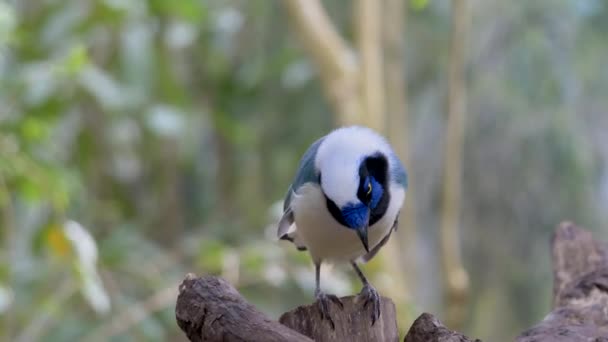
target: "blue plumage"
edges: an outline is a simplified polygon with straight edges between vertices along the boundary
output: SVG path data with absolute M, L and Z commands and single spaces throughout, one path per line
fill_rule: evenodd
M 379 182 L 378 183 L 374 177 L 369 177 L 369 182 L 371 183 L 372 189 L 371 199 L 369 207 L 373 209 L 377 207 L 380 201 L 384 191 L 383 187 Z
M 391 172 L 393 177 L 395 181 L 396 182 L 401 185 L 406 189 L 408 188 L 408 176 L 405 168 L 402 164 L 400 160 L 396 155 L 392 154 L 391 157 L 393 168 L 392 166 Z
M 342 208 L 341 211 L 344 220 L 347 225 L 347 228 L 354 229 L 366 225 L 369 219 L 369 208 L 361 202 L 357 203 L 350 204 Z
M 292 192 L 296 191 L 303 185 L 309 182 L 318 183 L 319 180 L 318 173 L 315 168 L 315 159 L 318 149 L 325 137 L 322 137 L 313 143 L 304 154 L 300 161 L 297 173 L 290 187 L 289 188 L 284 200 L 284 211 L 288 208 L 291 201 Z

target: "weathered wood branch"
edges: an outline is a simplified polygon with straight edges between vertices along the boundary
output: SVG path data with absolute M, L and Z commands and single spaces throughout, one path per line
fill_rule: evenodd
M 342 297 L 343 309 L 333 305 L 331 309 L 336 328 L 332 330 L 328 322 L 321 319 L 317 304 L 302 306 L 282 315 L 279 322 L 273 321 L 250 304 L 226 281 L 216 277 L 208 276 L 197 278 L 190 273 L 180 286 L 176 307 L 176 317 L 178 324 L 191 341 L 313 341 L 398 341 L 398 331 L 395 316 L 395 306 L 389 298 L 382 298 L 382 315 L 375 325 L 371 326 L 368 312 L 356 296 Z M 552 239 L 552 252 L 554 267 L 554 291 L 553 310 L 543 321 L 521 334 L 517 342 L 608 342 L 608 244 L 596 241 L 589 232 L 569 223 L 562 223 L 557 229 Z M 424 313 L 414 322 L 403 342 L 463 342 L 476 341 L 447 328 L 431 315 Z
M 399 340 L 399 334 L 396 319 L 395 305 L 389 298 L 381 297 L 381 315 L 378 321 L 372 326 L 370 317 L 371 311 L 365 309 L 356 296 L 349 296 L 341 298 L 345 308 L 341 309 L 335 306 L 332 317 L 335 324 L 335 329 L 331 329 L 329 323 L 320 319 L 317 303 L 299 307 L 282 315 L 279 322 L 317 341 L 347 341 L 352 342 L 385 341 L 390 342 Z
M 237 292 L 235 288 L 223 279 L 211 276 L 196 278 L 193 274 L 188 274 L 180 286 L 176 306 L 176 319 L 179 326 L 186 334 L 190 341 L 242 341 L 263 342 L 296 341 L 313 341 L 308 338 L 267 317 L 250 304 Z
M 481 342 L 481 340 L 472 340 L 460 333 L 448 329 L 432 315 L 427 313 L 424 313 L 416 319 L 405 337 L 404 342 L 423 342 L 421 341 L 430 342 Z
M 336 330 L 332 330 L 328 322 L 321 319 L 317 303 L 301 306 L 282 315 L 279 322 L 273 321 L 250 304 L 225 280 L 211 276 L 197 278 L 189 273 L 179 287 L 179 293 L 176 305 L 176 315 L 177 323 L 191 341 L 316 341 L 340 341 L 357 342 L 380 341 L 395 342 L 400 340 L 395 315 L 395 306 L 390 299 L 381 297 L 381 317 L 372 327 L 369 312 L 365 309 L 357 296 L 342 297 L 343 308 L 332 306 L 332 315 Z M 460 342 L 471 341 L 461 334 L 448 330 L 430 314 L 423 314 L 412 326 L 406 338 L 405 342 L 447 342 L 451 341 Z
M 543 321 L 520 335 L 516 341 L 520 342 L 579 342 L 608 342 L 608 245 L 595 240 L 590 232 L 582 229 L 569 222 L 564 222 L 558 227 L 552 239 L 552 251 L 554 278 L 554 287 L 553 310 Z

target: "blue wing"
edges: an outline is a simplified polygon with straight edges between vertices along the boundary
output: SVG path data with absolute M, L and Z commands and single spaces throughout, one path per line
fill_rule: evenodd
M 315 168 L 315 158 L 319 147 L 324 138 L 324 136 L 312 144 L 305 153 L 299 163 L 298 172 L 297 172 L 293 182 L 289 188 L 285 197 L 283 208 L 284 212 L 278 226 L 277 234 L 279 238 L 289 240 L 297 244 L 294 240 L 294 237 L 289 235 L 289 229 L 292 225 L 294 221 L 294 216 L 290 206 L 292 194 L 305 184 L 311 182 L 318 183 L 319 180 L 318 173 Z M 298 249 L 305 248 L 298 245 Z
M 406 171 L 403 165 L 400 160 L 397 156 L 393 154 L 391 158 L 391 169 L 390 171 L 392 176 L 395 181 L 396 182 L 401 185 L 406 189 L 407 189 L 408 185 L 408 176 Z
M 298 167 L 298 171 L 285 197 L 284 204 L 284 211 L 287 211 L 290 205 L 292 193 L 298 190 L 303 185 L 310 182 L 318 183 L 319 179 L 317 170 L 315 168 L 315 158 L 319 147 L 325 137 L 322 137 L 316 141 L 310 146 L 301 159 Z

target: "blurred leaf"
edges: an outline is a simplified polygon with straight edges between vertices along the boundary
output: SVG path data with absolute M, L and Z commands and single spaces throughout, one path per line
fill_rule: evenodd
M 52 223 L 46 230 L 45 237 L 46 245 L 52 254 L 61 258 L 67 258 L 72 256 L 72 246 L 65 234 L 64 227 L 56 223 Z
M 32 179 L 25 178 L 21 178 L 18 182 L 18 186 L 19 194 L 26 200 L 32 202 L 37 202 L 43 200 L 42 196 L 46 194 L 46 192 L 42 191 L 36 182 Z
M 176 138 L 183 135 L 185 127 L 184 116 L 177 108 L 166 105 L 159 104 L 150 108 L 147 114 L 147 124 L 149 129 L 160 136 L 171 137 Z
M 254 245 L 248 248 L 244 248 L 244 249 L 241 253 L 241 261 L 244 272 L 250 272 L 253 274 L 261 274 L 263 271 L 266 264 L 266 260 L 261 247 L 259 243 L 254 243 Z
M 3 314 L 7 312 L 10 308 L 13 303 L 14 299 L 14 297 L 13 293 L 10 288 L 6 287 L 1 284 L 0 285 L 0 314 Z
M 103 107 L 112 110 L 127 109 L 125 108 L 139 102 L 139 97 L 121 84 L 110 74 L 105 70 L 94 65 L 90 64 L 84 68 L 80 74 L 80 81 L 83 87 L 91 93 Z
M 419 11 L 425 9 L 428 5 L 429 1 L 427 0 L 410 0 L 410 7 L 415 10 Z
M 63 225 L 63 230 L 67 239 L 71 244 L 72 248 L 75 250 L 77 259 L 75 261 L 76 268 L 81 280 L 81 289 L 84 296 L 95 311 L 101 314 L 107 313 L 110 309 L 110 302 L 109 297 L 103 286 L 97 270 L 97 264 L 98 252 L 97 245 L 92 235 L 81 225 L 74 221 L 68 221 Z
M 110 310 L 110 300 L 108 295 L 98 274 L 95 269 L 84 268 L 82 264 L 77 267 L 82 282 L 81 287 L 83 295 L 87 301 L 96 312 L 100 314 L 107 314 Z
M 59 89 L 59 79 L 57 73 L 53 72 L 53 63 L 45 61 L 46 62 L 41 62 L 25 64 L 20 68 L 21 75 L 25 88 L 25 95 L 24 100 L 27 105 L 32 106 L 39 106 L 50 99 L 50 97 Z
M 168 15 L 175 16 L 180 19 L 200 24 L 206 22 L 208 13 L 207 11 L 206 2 L 194 0 L 182 0 L 178 2 L 169 0 L 148 0 L 152 11 L 160 15 Z
M 63 62 L 60 66 L 60 71 L 65 73 L 70 76 L 74 76 L 78 74 L 89 62 L 89 58 L 88 53 L 85 46 L 80 44 L 71 48 L 67 56 Z
M 21 126 L 22 136 L 29 142 L 37 142 L 47 137 L 49 130 L 49 126 L 37 118 L 32 116 L 28 116 L 23 122 Z
M 229 141 L 236 145 L 246 145 L 251 143 L 255 137 L 255 133 L 245 122 L 231 118 L 229 114 L 218 110 L 213 115 L 215 122 L 215 129 Z
M 215 274 L 220 274 L 223 268 L 225 249 L 224 244 L 220 241 L 208 238 L 201 241 L 197 263 L 206 273 Z
M 4 2 L 0 2 L 0 49 L 6 44 L 12 40 L 13 36 L 13 31 L 17 24 L 17 18 L 13 9 L 10 4 Z

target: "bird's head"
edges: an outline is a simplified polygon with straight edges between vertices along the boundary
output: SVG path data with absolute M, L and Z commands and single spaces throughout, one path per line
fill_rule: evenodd
M 368 228 L 380 219 L 387 210 L 390 199 L 389 186 L 390 182 L 389 161 L 388 156 L 393 152 L 384 139 L 369 129 L 357 128 L 352 128 L 328 137 L 319 148 L 316 161 L 319 172 L 321 188 L 326 198 L 326 204 L 330 213 L 341 225 L 356 231 L 365 249 L 369 252 L 368 239 Z

